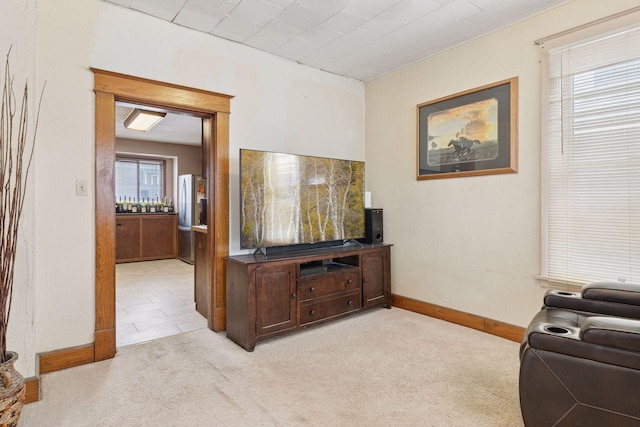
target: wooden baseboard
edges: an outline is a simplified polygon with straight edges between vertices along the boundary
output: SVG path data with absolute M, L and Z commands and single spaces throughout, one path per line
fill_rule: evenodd
M 100 361 L 109 359 L 115 357 L 116 347 L 116 333 L 115 328 L 109 328 L 111 329 L 97 330 L 94 334 L 94 361 Z
M 520 327 L 483 317 L 425 302 L 393 294 L 392 295 L 392 305 L 397 307 L 471 328 L 519 343 L 521 342 L 525 332 L 525 328 Z
M 39 373 L 40 375 L 68 368 L 95 362 L 95 358 L 94 343 L 86 345 L 38 354 L 39 364 Z
M 392 299 L 393 306 L 472 328 L 516 342 L 521 342 L 525 329 L 516 326 L 475 315 L 440 306 L 393 294 Z M 43 374 L 95 362 L 95 348 L 94 343 L 82 346 L 38 354 L 39 366 L 39 374 Z M 40 397 L 40 382 L 38 377 L 32 377 L 25 380 L 27 384 L 25 403 L 37 402 Z
M 26 388 L 25 397 L 25 404 L 36 402 L 40 399 L 40 381 L 38 377 L 30 377 L 25 379 Z
M 37 355 L 37 376 L 31 377 L 25 379 L 26 388 L 25 399 L 25 404 L 36 402 L 40 399 L 40 380 L 39 375 L 49 373 L 68 368 L 95 362 L 95 357 L 94 344 L 87 345 L 41 353 Z

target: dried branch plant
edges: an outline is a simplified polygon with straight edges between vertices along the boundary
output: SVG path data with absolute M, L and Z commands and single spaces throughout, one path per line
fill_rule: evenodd
M 28 137 L 29 129 L 28 105 L 29 97 L 28 85 L 26 81 L 19 104 L 14 88 L 14 78 L 11 74 L 9 57 L 11 52 L 11 47 L 6 58 L 2 91 L 0 115 L 0 298 L 0 362 L 5 362 L 7 358 L 6 345 L 7 328 L 11 310 L 14 280 L 14 271 L 20 222 L 23 210 L 26 191 L 26 184 L 33 157 L 42 95 L 41 93 L 32 137 Z

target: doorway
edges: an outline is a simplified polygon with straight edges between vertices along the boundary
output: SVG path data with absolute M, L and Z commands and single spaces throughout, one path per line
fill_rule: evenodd
M 119 101 L 137 103 L 170 109 L 200 116 L 203 121 L 203 171 L 207 180 L 207 219 L 208 229 L 206 241 L 207 313 L 207 323 L 209 328 L 215 331 L 225 331 L 226 311 L 224 257 L 228 255 L 229 241 L 229 226 L 228 221 L 229 199 L 228 157 L 230 100 L 231 96 L 144 79 L 96 69 L 92 69 L 94 76 L 96 135 L 95 145 L 96 155 L 95 215 L 96 237 L 96 285 L 94 351 L 94 360 L 98 361 L 114 357 L 116 348 L 115 313 L 115 213 L 114 204 L 115 134 L 115 103 Z
M 207 327 L 206 311 L 201 300 L 200 312 L 196 310 L 193 233 L 192 226 L 201 225 L 200 203 L 196 203 L 195 196 L 204 195 L 202 148 L 202 117 L 145 105 L 116 101 L 116 140 L 115 192 L 116 202 L 116 348 L 183 333 Z M 126 124 L 140 117 L 157 120 L 150 126 L 128 128 Z M 183 186 L 187 180 L 197 186 L 198 192 L 186 190 Z

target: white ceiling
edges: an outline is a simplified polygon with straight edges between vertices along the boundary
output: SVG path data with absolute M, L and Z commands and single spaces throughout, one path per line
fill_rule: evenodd
M 451 47 L 506 26 L 567 0 L 103 0 L 186 27 L 244 44 L 312 67 L 367 82 Z
M 165 118 L 148 131 L 144 132 L 126 129 L 124 126 L 124 120 L 133 108 L 137 107 L 148 110 L 167 112 L 165 110 L 121 102 L 117 102 L 115 114 L 115 129 L 116 137 L 128 139 L 180 144 L 189 145 L 201 145 L 202 125 L 201 118 L 187 115 L 168 112 Z
M 504 27 L 563 2 L 567 0 L 103 0 L 180 25 L 240 43 L 316 68 L 367 82 L 469 40 Z M 171 114 L 147 133 L 126 130 L 121 124 L 132 107 L 119 105 L 116 110 L 116 135 L 121 138 L 154 140 L 164 142 L 199 144 L 201 127 L 199 118 Z

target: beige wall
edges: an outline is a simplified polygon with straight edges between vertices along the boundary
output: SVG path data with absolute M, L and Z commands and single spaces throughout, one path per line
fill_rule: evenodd
M 540 266 L 540 71 L 538 61 L 539 49 L 533 44 L 535 40 L 638 5 L 638 1 L 624 0 L 605 2 L 598 0 L 576 0 L 504 29 L 465 44 L 366 84 L 366 150 L 367 190 L 372 192 L 373 206 L 384 209 L 385 240 L 395 245 L 392 250 L 392 291 L 397 294 L 518 325 L 525 326 L 539 308 L 544 290 L 535 278 Z M 518 174 L 416 181 L 416 108 L 418 104 L 509 78 L 519 76 L 519 170 Z

